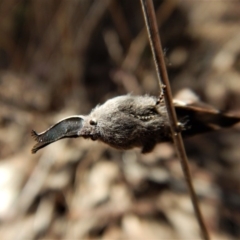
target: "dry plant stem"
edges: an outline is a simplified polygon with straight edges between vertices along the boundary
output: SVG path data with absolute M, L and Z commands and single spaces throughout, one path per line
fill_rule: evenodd
M 175 110 L 172 103 L 172 95 L 167 72 L 165 64 L 164 57 L 158 32 L 158 28 L 155 13 L 153 4 L 151 0 L 141 0 L 141 4 L 148 34 L 153 56 L 157 73 L 158 81 L 159 79 L 160 90 L 164 84 L 166 87 L 164 94 L 164 98 L 168 113 L 173 139 L 179 159 L 180 159 L 182 168 L 183 170 L 188 187 L 195 212 L 198 222 L 202 232 L 203 238 L 206 240 L 210 239 L 208 232 L 206 227 L 199 207 L 198 200 L 196 194 L 194 190 L 186 154 L 181 134 L 178 129 L 178 122 Z

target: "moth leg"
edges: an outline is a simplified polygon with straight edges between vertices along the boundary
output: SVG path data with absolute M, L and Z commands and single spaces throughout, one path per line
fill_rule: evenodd
M 167 85 L 162 84 L 161 90 L 162 89 L 160 94 L 157 100 L 156 105 L 163 103 L 164 103 L 164 97 L 166 86 Z
M 154 148 L 156 144 L 155 142 L 148 142 L 148 143 L 144 145 L 141 151 L 143 154 L 146 153 L 147 153 L 151 152 Z

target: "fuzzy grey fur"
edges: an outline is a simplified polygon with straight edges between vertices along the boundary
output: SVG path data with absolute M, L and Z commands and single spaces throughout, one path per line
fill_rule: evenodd
M 134 147 L 141 147 L 143 153 L 151 151 L 156 144 L 156 143 L 168 140 L 170 131 L 166 113 L 165 107 L 158 102 L 156 97 L 146 96 L 136 96 L 127 95 L 116 97 L 93 109 L 89 116 L 87 116 L 84 122 L 83 127 L 80 131 L 81 136 L 89 137 L 100 140 L 105 143 L 117 149 L 130 149 Z M 97 125 L 91 125 L 89 121 L 93 120 Z

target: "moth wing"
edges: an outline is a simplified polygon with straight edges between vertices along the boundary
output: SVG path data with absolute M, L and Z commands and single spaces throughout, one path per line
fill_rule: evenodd
M 40 149 L 48 145 L 49 144 L 59 140 L 63 138 L 68 138 L 77 137 L 79 136 L 79 132 L 81 129 L 83 125 L 84 117 L 82 116 L 72 116 L 61 120 L 57 123 L 45 131 L 41 133 L 37 133 L 36 131 L 32 130 L 32 135 L 37 143 L 32 149 L 32 153 L 35 153 Z
M 179 121 L 184 122 L 185 120 L 187 128 L 182 134 L 189 136 L 214 130 L 221 128 L 225 128 L 230 127 L 234 125 L 240 121 L 240 116 L 233 116 L 229 114 L 226 114 L 202 102 L 185 103 L 174 99 L 174 104 Z

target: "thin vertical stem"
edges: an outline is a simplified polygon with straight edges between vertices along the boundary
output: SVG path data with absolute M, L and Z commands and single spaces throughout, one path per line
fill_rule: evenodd
M 164 87 L 165 85 L 164 98 L 169 118 L 171 129 L 173 141 L 175 145 L 177 154 L 178 154 L 188 187 L 195 213 L 197 219 L 204 239 L 209 240 L 209 235 L 202 216 L 199 206 L 197 197 L 193 186 L 192 179 L 189 167 L 186 153 L 181 134 L 179 130 L 178 122 L 174 106 L 173 106 L 171 89 L 166 68 L 160 38 L 159 36 L 157 23 L 153 4 L 151 0 L 140 0 L 147 30 L 153 56 L 159 84 L 161 90 L 163 85 Z

